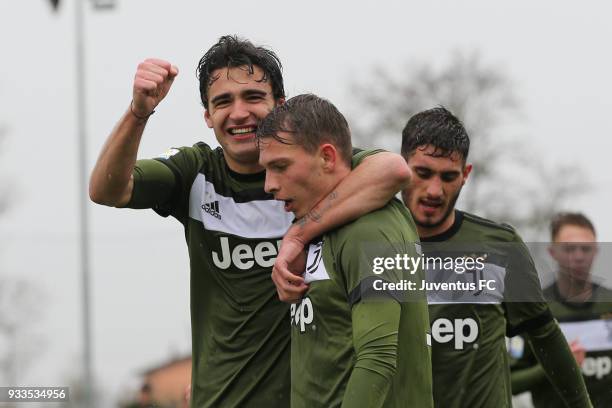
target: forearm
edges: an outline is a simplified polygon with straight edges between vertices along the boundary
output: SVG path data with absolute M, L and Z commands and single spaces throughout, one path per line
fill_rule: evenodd
M 534 354 L 540 363 L 549 380 L 558 393 L 563 399 L 568 407 L 592 407 L 580 369 L 575 360 L 570 350 L 566 340 L 558 325 L 554 320 L 547 324 L 536 329 L 531 330 L 527 333 L 527 337 L 532 347 Z
M 136 118 L 129 108 L 122 117 L 111 133 L 102 149 L 91 175 L 89 189 L 90 198 L 96 203 L 114 206 L 121 206 L 126 204 L 130 197 L 132 172 L 136 161 L 139 144 L 147 121 Z
M 410 170 L 402 157 L 396 154 L 387 152 L 381 152 L 367 157 L 321 201 L 304 217 L 294 224 L 288 231 L 286 235 L 287 239 L 295 239 L 301 242 L 305 243 L 330 230 L 354 220 L 365 214 L 382 207 L 407 185 L 410 179 Z
M 541 365 L 537 364 L 536 365 L 512 371 L 511 376 L 512 394 L 515 395 L 531 390 L 537 386 L 537 384 L 543 381 L 547 378 L 544 370 Z

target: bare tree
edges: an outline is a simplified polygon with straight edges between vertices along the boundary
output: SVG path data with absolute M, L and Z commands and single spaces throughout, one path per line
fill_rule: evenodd
M 36 333 L 35 327 L 41 315 L 42 299 L 42 293 L 35 284 L 22 278 L 9 275 L 0 267 L 0 384 L 11 385 L 18 385 L 19 376 L 37 355 L 41 348 L 40 338 Z M 5 213 L 9 205 L 8 191 L 10 190 L 4 180 L 0 180 L 0 216 Z M 0 125 L 0 142 L 6 133 L 6 128 Z
M 33 362 L 41 347 L 40 339 L 33 329 L 40 320 L 40 310 L 41 294 L 37 287 L 24 279 L 9 277 L 4 275 L 0 277 L 0 383 L 11 385 L 18 385 L 20 377 L 28 366 Z
M 351 123 L 356 144 L 363 146 L 380 146 L 392 151 L 400 151 L 401 132 L 408 119 L 417 112 L 439 105 L 445 106 L 463 121 L 472 141 L 469 161 L 475 166 L 460 202 L 460 208 L 497 220 L 508 222 L 520 229 L 524 237 L 532 239 L 543 237 L 550 216 L 565 205 L 567 199 L 585 191 L 583 172 L 575 166 L 561 166 L 543 161 L 544 152 L 534 153 L 534 144 L 525 136 L 520 134 L 519 124 L 523 119 L 515 85 L 501 68 L 485 64 L 477 52 L 467 53 L 456 52 L 447 64 L 439 68 L 427 63 L 415 63 L 404 66 L 400 74 L 394 73 L 387 67 L 375 67 L 367 78 L 353 83 L 349 89 L 355 102 L 355 110 L 351 116 Z M 530 149 L 525 148 L 531 143 Z

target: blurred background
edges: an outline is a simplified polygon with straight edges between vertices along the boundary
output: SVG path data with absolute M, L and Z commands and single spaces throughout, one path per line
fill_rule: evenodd
M 237 34 L 276 51 L 283 63 L 288 97 L 309 91 L 332 100 L 349 119 L 358 146 L 379 146 L 399 152 L 401 130 L 412 113 L 441 103 L 463 119 L 472 138 L 473 173 L 458 207 L 515 225 L 527 241 L 547 240 L 546 226 L 552 213 L 561 209 L 582 211 L 594 221 L 600 241 L 612 241 L 610 170 L 612 90 L 609 17 L 612 7 L 606 2 L 513 1 L 502 4 L 483 0 L 414 2 L 383 0 L 365 3 L 314 0 L 304 3 L 238 0 L 229 2 L 138 0 L 82 0 L 79 20 L 75 0 L 4 1 L 0 2 L 1 63 L 0 68 L 0 328 L 0 385 L 70 385 L 72 406 L 80 406 L 90 370 L 97 406 L 117 406 L 148 392 L 142 385 L 162 367 L 179 367 L 190 352 L 188 261 L 181 225 L 173 219 L 161 219 L 151 211 L 115 210 L 83 201 L 83 167 L 86 179 L 109 132 L 130 104 L 132 80 L 138 63 L 149 56 L 167 59 L 181 70 L 170 93 L 148 123 L 139 157 L 154 157 L 172 146 L 191 145 L 201 140 L 216 146 L 213 133 L 205 126 L 194 69 L 200 57 L 223 34 Z M 89 303 L 83 306 L 83 243 L 88 250 Z M 80 203 L 86 203 L 88 242 L 82 239 Z M 89 323 L 91 342 L 84 340 L 84 320 Z M 77 54 L 76 39 L 81 40 L 83 54 Z M 84 135 L 86 143 L 80 151 L 78 139 Z

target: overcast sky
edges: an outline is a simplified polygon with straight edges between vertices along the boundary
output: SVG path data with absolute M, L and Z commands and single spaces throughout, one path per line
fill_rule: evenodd
M 287 94 L 313 92 L 330 99 L 343 111 L 355 111 L 347 83 L 377 63 L 397 68 L 410 61 L 445 62 L 454 50 L 479 50 L 487 63 L 500 66 L 515 81 L 524 112 L 522 129 L 532 143 L 533 159 L 581 164 L 594 190 L 575 200 L 571 209 L 584 211 L 595 221 L 601 241 L 612 241 L 610 209 L 612 177 L 608 169 L 612 131 L 612 78 L 610 7 L 606 2 L 523 1 L 500 2 L 480 1 L 373 1 L 361 6 L 349 1 L 312 0 L 308 2 L 239 1 L 225 2 L 138 0 L 118 0 L 115 11 L 94 13 L 86 0 L 88 173 L 110 129 L 131 102 L 131 82 L 138 62 L 148 57 L 163 57 L 178 66 L 181 72 L 168 96 L 148 123 L 139 157 L 152 157 L 172 146 L 190 145 L 201 140 L 214 144 L 214 137 L 204 124 L 194 71 L 198 59 L 221 35 L 236 33 L 275 50 L 284 62 Z M 78 265 L 76 123 L 74 40 L 74 0 L 65 2 L 55 15 L 46 1 L 4 1 L 0 2 L 0 36 L 2 40 L 0 72 L 0 123 L 9 129 L 0 151 L 0 183 L 10 185 L 12 207 L 0 220 L 0 273 L 29 278 L 41 289 L 42 322 L 31 329 L 43 336 L 43 347 L 30 367 L 19 372 L 21 382 L 36 385 L 62 384 L 78 374 L 81 345 Z M 91 205 L 94 360 L 96 377 L 108 395 L 116 395 L 138 372 L 190 348 L 187 252 L 179 222 L 163 219 L 148 211 L 117 210 Z

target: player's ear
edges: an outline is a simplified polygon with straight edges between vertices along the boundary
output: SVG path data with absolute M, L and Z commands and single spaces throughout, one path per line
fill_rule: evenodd
M 275 100 L 275 106 L 279 106 L 284 104 L 286 100 L 285 99 L 284 97 L 281 97 Z
M 338 159 L 338 153 L 336 149 L 333 145 L 329 143 L 324 143 L 326 144 L 321 145 L 319 149 L 319 156 L 321 160 L 322 167 L 325 171 L 329 171 L 333 170 L 335 166 Z
M 208 127 L 209 128 L 213 128 L 213 123 L 210 116 L 208 109 L 205 109 L 204 114 L 204 118 Z
M 471 173 L 473 166 L 471 163 L 465 165 L 462 171 L 462 185 L 464 185 L 468 178 L 470 173 Z

